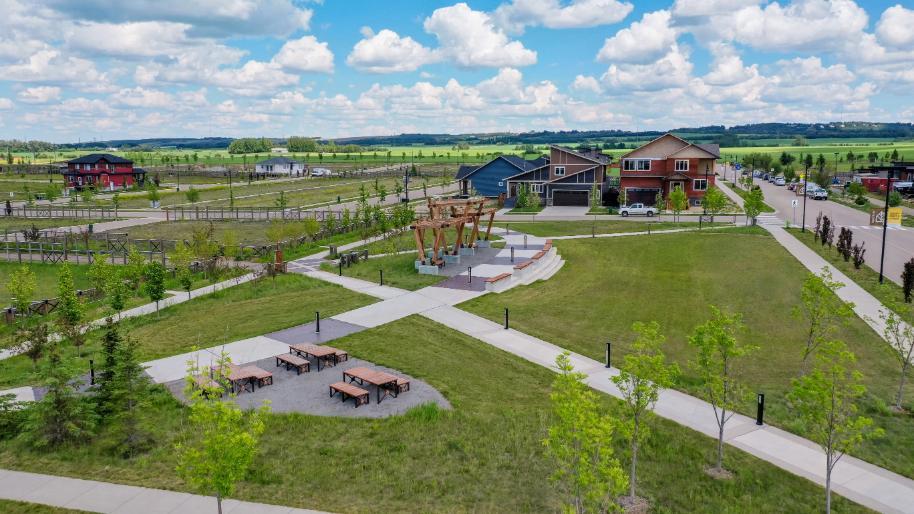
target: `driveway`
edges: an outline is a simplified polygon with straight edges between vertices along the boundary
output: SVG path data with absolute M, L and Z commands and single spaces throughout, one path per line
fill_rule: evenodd
M 541 212 L 537 214 L 537 218 L 559 218 L 575 216 L 586 216 L 589 210 L 589 207 L 574 206 L 551 206 L 549 207 L 545 207 Z

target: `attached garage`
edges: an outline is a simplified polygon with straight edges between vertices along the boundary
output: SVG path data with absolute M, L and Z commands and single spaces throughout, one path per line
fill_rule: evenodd
M 585 207 L 589 205 L 589 191 L 576 191 L 554 190 L 552 206 L 583 206 Z

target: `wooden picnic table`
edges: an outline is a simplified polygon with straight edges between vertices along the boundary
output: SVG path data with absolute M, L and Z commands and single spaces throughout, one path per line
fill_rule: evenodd
M 240 391 L 246 390 L 249 384 L 252 393 L 257 385 L 263 386 L 272 384 L 272 373 L 255 366 L 246 366 L 244 367 L 232 366 L 228 377 L 232 387 L 232 391 L 234 394 L 236 384 L 241 386 Z
M 301 356 L 313 358 L 317 361 L 319 372 L 322 368 L 322 363 L 326 366 L 333 366 L 344 360 L 348 360 L 348 353 L 344 351 L 331 347 L 323 345 L 317 345 L 302 343 L 301 344 L 289 345 L 290 353 L 296 353 Z
M 366 383 L 376 386 L 377 390 L 377 403 L 379 404 L 382 400 L 388 396 L 392 396 L 397 397 L 400 390 L 400 386 L 401 378 L 386 372 L 370 369 L 366 367 L 356 367 L 343 371 L 343 382 L 348 378 L 350 383 L 357 381 L 362 385 Z M 408 381 L 403 380 L 408 390 Z

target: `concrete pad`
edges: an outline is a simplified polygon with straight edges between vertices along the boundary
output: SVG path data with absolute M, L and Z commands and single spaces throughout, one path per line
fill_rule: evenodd
M 61 477 L 56 477 L 45 482 L 40 486 L 22 495 L 22 499 L 29 502 L 45 504 L 67 504 L 76 498 L 85 493 L 87 488 L 91 489 L 97 486 L 84 480 Z
M 289 344 L 309 343 L 314 344 L 319 344 L 357 332 L 365 330 L 365 327 L 343 322 L 332 318 L 326 318 L 321 320 L 321 332 L 315 332 L 316 326 L 315 322 L 300 325 L 265 335 L 272 339 Z
M 456 289 L 447 287 L 435 286 L 428 286 L 415 292 L 430 299 L 435 302 L 448 305 L 455 305 L 483 295 L 485 291 L 480 291 L 464 289 Z
M 333 318 L 344 322 L 371 328 L 385 324 L 440 305 L 440 303 L 418 293 L 412 292 L 393 299 L 387 300 L 334 316 Z
M 36 397 L 35 392 L 33 388 L 29 386 L 0 391 L 0 395 L 8 395 L 10 394 L 14 396 L 14 400 L 18 402 L 28 402 L 35 401 Z
M 142 492 L 142 488 L 112 484 L 104 484 L 107 486 L 99 487 L 94 487 L 85 491 L 79 496 L 68 502 L 65 506 L 72 509 L 83 510 L 90 512 L 113 512 Z
M 440 267 L 433 265 L 424 265 L 420 264 L 416 267 L 419 274 L 430 275 L 440 275 Z
M 481 264 L 476 266 L 472 267 L 472 277 L 479 277 L 490 278 L 505 273 L 512 273 L 514 267 L 510 265 Z M 465 269 L 458 275 L 466 277 L 468 273 Z
M 485 277 L 473 277 L 473 280 L 468 282 L 468 279 L 466 275 L 454 275 L 436 284 L 437 287 L 442 288 L 457 290 L 481 292 L 485 292 Z
M 521 263 L 521 257 L 525 260 L 531 258 L 541 250 L 539 249 L 529 249 L 515 248 L 514 252 L 515 260 Z M 497 257 L 504 258 L 511 258 L 511 252 L 510 248 L 505 248 L 500 251 L 497 255 Z
M 47 475 L 10 471 L 5 471 L 0 477 L 0 497 L 11 499 L 21 500 L 33 491 L 37 490 L 57 477 Z

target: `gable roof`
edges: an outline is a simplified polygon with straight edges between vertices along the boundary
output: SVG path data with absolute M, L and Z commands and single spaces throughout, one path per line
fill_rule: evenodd
M 577 151 L 567 147 L 558 145 L 550 145 L 550 147 L 591 161 L 600 164 L 608 164 L 611 160 L 611 156 L 606 155 L 599 152 L 595 152 L 591 151 L 586 153 Z
M 548 184 L 560 182 L 564 180 L 569 178 L 574 177 L 582 173 L 586 173 L 586 172 L 595 170 L 598 166 L 593 166 L 588 168 L 582 169 L 573 173 L 561 176 L 558 176 L 547 182 Z
M 505 178 L 504 180 L 516 179 L 523 176 L 531 173 L 535 171 L 543 169 L 548 167 L 548 162 L 540 166 L 529 169 L 516 174 Z
M 479 168 L 479 166 L 469 165 L 460 165 L 458 169 L 457 173 L 454 180 L 460 180 L 465 178 L 471 174 Z
M 637 152 L 641 152 L 658 142 L 665 139 L 671 139 L 680 144 L 672 151 L 667 150 L 658 152 L 653 154 L 649 152 L 644 155 L 639 155 L 638 158 L 650 158 L 665 159 L 687 148 L 696 148 L 708 154 L 716 159 L 720 158 L 720 150 L 718 144 L 697 144 L 691 143 L 671 133 L 667 133 L 631 151 L 620 157 L 620 160 L 624 159 Z
M 104 160 L 112 164 L 132 164 L 132 161 L 121 157 L 106 153 L 96 153 L 92 154 L 88 154 L 78 158 L 66 162 L 76 164 L 95 164 L 102 160 Z
M 528 171 L 536 167 L 532 162 L 515 155 L 503 155 L 499 156 L 516 167 L 517 167 L 523 171 Z
M 696 144 L 693 146 L 696 146 L 715 156 L 716 158 L 720 158 L 720 149 L 719 144 Z
M 550 163 L 550 161 L 549 157 L 545 156 L 541 156 L 531 161 L 527 161 L 533 164 L 535 168 L 537 168 L 541 167 Z
M 265 165 L 288 164 L 299 164 L 299 161 L 294 160 L 287 157 L 275 157 L 262 161 L 258 162 L 257 165 Z

